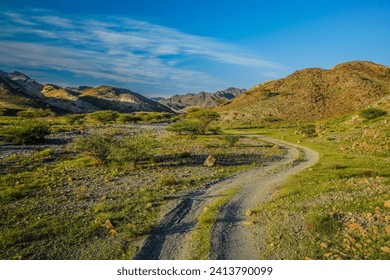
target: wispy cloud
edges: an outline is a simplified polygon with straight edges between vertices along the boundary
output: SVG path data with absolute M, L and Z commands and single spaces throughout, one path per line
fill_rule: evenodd
M 221 42 L 212 38 L 192 35 L 171 28 L 133 19 L 116 17 L 81 17 L 53 15 L 53 12 L 40 10 L 38 11 L 10 11 L 0 12 L 1 18 L 0 23 L 7 27 L 7 32 L 0 32 L 0 64 L 18 67 L 44 68 L 69 71 L 75 74 L 131 85 L 136 84 L 151 88 L 163 87 L 167 89 L 175 90 L 205 86 L 212 84 L 224 84 L 223 80 L 216 78 L 205 70 L 200 70 L 186 65 L 187 60 L 210 61 L 221 64 L 260 68 L 269 71 L 277 71 L 283 67 L 272 62 L 261 59 L 255 56 L 243 55 L 244 51 L 235 46 Z

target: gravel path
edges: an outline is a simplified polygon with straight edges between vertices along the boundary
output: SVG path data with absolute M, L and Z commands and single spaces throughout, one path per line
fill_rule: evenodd
M 219 181 L 210 184 L 195 192 L 188 193 L 175 201 L 168 206 L 159 224 L 145 241 L 140 251 L 136 254 L 135 259 L 190 259 L 191 235 L 193 229 L 199 216 L 207 205 L 220 195 L 220 193 L 233 187 L 241 188 L 234 198 L 222 208 L 212 233 L 210 259 L 258 259 L 263 246 L 261 235 L 261 228 L 245 225 L 246 217 L 245 212 L 250 209 L 269 199 L 274 190 L 285 181 L 287 177 L 311 166 L 317 162 L 319 157 L 317 153 L 307 148 L 286 142 L 267 137 L 251 135 L 244 135 L 261 139 L 278 145 L 286 151 L 286 155 L 282 158 L 262 167 L 257 167 Z M 303 161 L 295 161 L 299 156 L 299 148 L 304 156 Z

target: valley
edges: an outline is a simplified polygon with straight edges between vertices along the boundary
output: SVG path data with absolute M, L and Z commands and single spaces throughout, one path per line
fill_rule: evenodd
M 358 61 L 340 64 L 330 69 L 311 68 L 298 71 L 282 79 L 261 84 L 211 106 L 171 107 L 143 97 L 126 89 L 109 86 L 73 88 L 62 88 L 51 84 L 41 85 L 23 74 L 1 72 L 0 159 L 0 258 L 5 259 L 300 259 L 388 259 L 390 255 L 390 115 L 390 67 L 369 62 Z

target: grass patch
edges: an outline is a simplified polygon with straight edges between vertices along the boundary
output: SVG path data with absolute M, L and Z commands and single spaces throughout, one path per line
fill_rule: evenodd
M 221 197 L 217 198 L 210 204 L 205 207 L 202 213 L 198 218 L 192 237 L 193 242 L 192 259 L 197 260 L 204 260 L 208 258 L 210 251 L 211 246 L 210 242 L 212 230 L 214 224 L 219 214 L 219 211 L 222 206 L 230 201 L 239 190 L 240 188 L 236 187 L 231 189 L 220 194 Z

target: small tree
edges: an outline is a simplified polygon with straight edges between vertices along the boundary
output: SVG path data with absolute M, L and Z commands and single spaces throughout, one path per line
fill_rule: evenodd
M 197 135 L 205 134 L 206 130 L 206 126 L 202 123 L 198 121 L 194 120 L 190 120 L 184 119 L 170 125 L 168 128 L 169 131 L 175 132 L 179 134 L 180 135 L 191 135 L 193 138 L 196 134 Z
M 107 110 L 103 110 L 101 111 L 97 111 L 89 114 L 88 116 L 92 119 L 100 123 L 106 124 L 114 122 L 118 117 L 119 115 L 119 113 L 115 111 Z
M 39 143 L 43 141 L 45 136 L 50 134 L 50 130 L 49 126 L 45 123 L 38 120 L 33 119 L 31 120 L 25 120 L 14 126 L 7 126 L 1 129 L 0 135 L 6 143 L 7 142 L 19 145 L 32 144 Z

